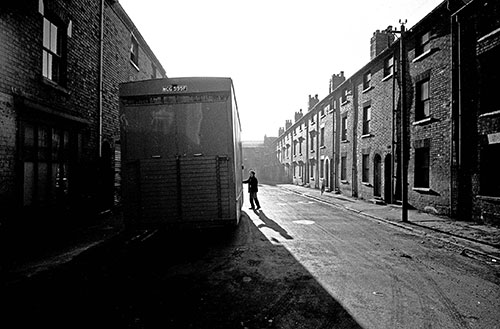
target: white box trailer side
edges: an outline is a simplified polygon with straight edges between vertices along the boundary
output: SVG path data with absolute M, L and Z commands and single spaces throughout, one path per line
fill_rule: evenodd
M 200 227 L 234 225 L 239 222 L 243 200 L 242 181 L 240 126 L 232 83 L 229 78 L 177 78 L 173 79 L 158 79 L 127 83 L 120 85 L 120 110 L 122 157 L 122 192 L 125 220 L 129 226 L 140 227 L 163 226 L 189 226 Z

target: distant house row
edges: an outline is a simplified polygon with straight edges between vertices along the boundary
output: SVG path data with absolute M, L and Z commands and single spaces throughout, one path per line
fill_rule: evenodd
M 33 224 L 38 227 L 49 227 L 59 221 L 70 227 L 78 221 L 89 221 L 90 215 L 112 207 L 119 195 L 114 186 L 119 180 L 120 149 L 119 138 L 118 97 L 119 83 L 126 81 L 165 77 L 165 70 L 117 0 L 31 0 L 26 1 L 3 1 L 0 6 L 0 223 L 2 227 Z
M 371 40 L 371 60 L 350 77 L 345 77 L 343 72 L 332 76 L 329 95 L 322 99 L 309 96 L 309 107 L 306 113 L 296 112 L 294 120 L 287 120 L 274 144 L 277 157 L 284 169 L 287 182 L 317 188 L 324 184 L 327 190 L 378 202 L 399 203 L 402 195 L 402 172 L 407 172 L 408 203 L 411 207 L 459 219 L 500 224 L 500 170 L 497 162 L 500 151 L 500 108 L 494 98 L 500 76 L 500 4 L 496 1 L 475 0 L 469 1 L 444 1 L 403 35 L 392 28 L 375 32 Z M 402 144 L 402 126 L 405 130 L 406 144 Z M 402 99 L 402 89 L 406 91 Z

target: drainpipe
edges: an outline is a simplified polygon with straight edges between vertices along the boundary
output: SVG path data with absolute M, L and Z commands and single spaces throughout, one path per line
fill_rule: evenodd
M 395 171 L 395 149 L 396 145 L 395 136 L 395 130 L 396 126 L 395 122 L 396 118 L 396 91 L 396 76 L 397 75 L 393 74 L 392 83 L 392 110 L 391 131 L 392 135 L 391 140 L 391 164 L 390 173 L 391 177 L 390 182 L 391 183 L 390 190 L 389 203 L 394 203 L 394 196 L 395 178 L 396 180 Z
M 103 127 L 103 49 L 104 27 L 104 10 L 105 0 L 101 0 L 100 7 L 100 25 L 99 48 L 99 66 L 98 89 L 98 107 L 99 111 L 98 124 L 98 133 L 99 137 L 98 144 L 98 151 L 99 159 L 102 155 L 102 149 Z
M 455 146 L 457 161 L 456 167 L 457 193 L 457 206 L 460 202 L 460 195 L 462 180 L 462 79 L 461 56 L 461 25 L 458 14 L 462 10 L 460 10 L 451 15 L 452 38 L 451 36 L 452 47 L 451 45 L 452 51 L 451 59 L 452 65 L 452 78 L 455 71 L 457 75 L 455 82 L 457 83 L 452 83 L 451 98 L 451 116 L 452 120 L 451 131 L 451 143 L 450 148 L 453 155 L 454 143 L 456 137 L 456 146 Z M 450 207 L 453 207 L 453 176 L 450 182 L 450 186 L 452 193 L 450 193 Z M 453 160 L 450 164 L 452 176 L 453 174 Z M 456 123 L 457 127 L 455 128 L 453 119 L 456 115 Z M 457 216 L 461 209 L 455 209 Z M 453 213 L 452 208 L 449 212 Z
M 400 37 L 400 58 L 401 72 L 400 70 L 401 78 L 401 142 L 401 164 L 402 175 L 401 179 L 402 189 L 402 222 L 408 222 L 408 190 L 407 181 L 408 177 L 407 160 L 407 124 L 406 126 L 407 119 L 406 96 L 406 65 L 405 61 L 406 57 L 405 48 L 405 27 L 403 22 L 401 22 Z

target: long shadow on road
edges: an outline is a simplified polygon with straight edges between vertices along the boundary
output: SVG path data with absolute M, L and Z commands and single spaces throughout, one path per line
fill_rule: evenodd
M 241 223 L 236 230 L 220 230 L 161 233 L 142 245 L 128 245 L 110 246 L 102 253 L 80 258 L 71 265 L 49 274 L 6 288 L 2 297 L 10 305 L 2 310 L 7 314 L 0 321 L 15 320 L 16 327 L 47 324 L 51 327 L 80 328 L 102 327 L 115 328 L 281 328 L 362 328 L 340 303 L 332 297 L 294 257 L 286 248 L 267 239 L 247 215 L 243 214 Z M 268 226 L 284 235 L 271 219 L 262 214 L 261 220 Z
M 264 212 L 261 210 L 259 211 L 255 211 L 259 217 L 259 219 L 264 223 L 257 226 L 259 229 L 265 227 L 267 227 L 275 231 L 280 234 L 283 238 L 290 240 L 294 238 L 288 234 L 289 233 L 273 220 L 266 216 Z

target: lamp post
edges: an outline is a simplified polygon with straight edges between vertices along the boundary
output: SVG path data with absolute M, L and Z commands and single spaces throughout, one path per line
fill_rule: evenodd
M 400 54 L 399 56 L 400 68 L 399 72 L 400 76 L 400 89 L 401 111 L 401 129 L 400 156 L 401 162 L 400 166 L 401 174 L 401 181 L 402 221 L 407 223 L 408 219 L 408 186 L 407 158 L 407 129 L 406 125 L 407 117 L 406 92 L 406 65 L 405 61 L 406 57 L 405 50 L 405 25 L 408 21 L 399 19 L 399 23 L 401 24 L 399 31 L 389 27 L 387 31 L 396 34 L 400 34 Z

